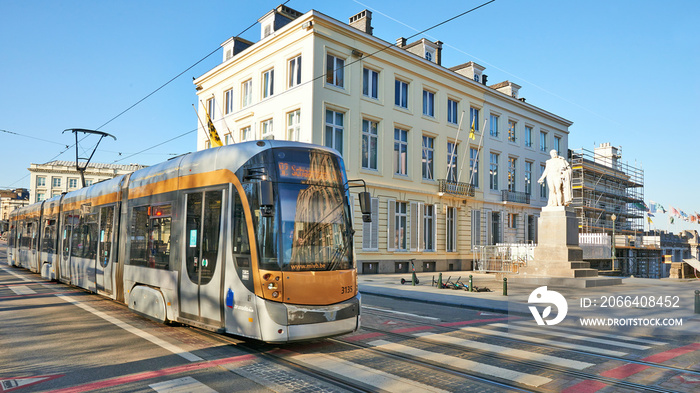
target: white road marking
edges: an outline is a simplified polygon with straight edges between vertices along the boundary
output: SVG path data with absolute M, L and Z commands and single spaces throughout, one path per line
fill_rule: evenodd
M 9 286 L 10 289 L 17 295 L 23 295 L 34 294 L 37 292 L 25 285 L 19 285 L 17 286 Z
M 667 343 L 658 341 L 634 337 L 626 336 L 604 333 L 592 330 L 587 330 L 583 331 L 577 328 L 564 327 L 560 326 L 550 326 L 546 328 L 549 330 L 555 330 L 566 331 L 576 333 L 584 333 L 587 335 L 616 339 L 631 341 L 635 341 L 641 343 L 652 345 L 667 345 Z M 533 323 L 529 321 L 513 321 L 509 323 L 515 323 L 525 325 Z
M 589 346 L 575 344 L 547 339 L 516 334 L 496 330 L 474 327 L 464 327 L 459 330 L 476 333 L 502 337 L 514 339 L 522 341 L 527 341 L 540 344 L 575 350 L 601 354 L 609 356 L 614 356 L 621 357 L 628 354 L 624 352 L 610 350 Z
M 185 377 L 149 385 L 154 390 L 160 393 L 217 393 L 217 392 L 204 384 L 191 377 Z
M 300 354 L 291 356 L 291 358 L 302 363 L 355 380 L 387 392 L 406 393 L 411 393 L 419 391 L 428 392 L 446 392 L 444 390 L 391 374 L 325 354 Z
M 491 352 L 517 358 L 529 360 L 581 370 L 592 366 L 595 364 L 579 361 L 533 352 L 470 340 L 460 338 L 441 334 L 427 333 L 415 333 L 415 336 L 435 342 L 463 347 L 471 349 L 476 349 L 482 351 Z
M 366 309 L 395 314 L 410 316 L 425 319 L 437 321 L 441 321 L 439 318 L 423 316 L 415 314 L 385 309 L 366 306 L 363 305 L 362 308 Z
M 548 335 L 558 337 L 562 337 L 574 340 L 579 340 L 598 343 L 601 344 L 639 350 L 646 350 L 652 347 L 635 344 L 608 340 L 603 339 L 571 334 L 571 333 L 560 332 L 549 330 L 545 327 L 541 327 L 539 328 L 511 325 L 499 323 L 489 324 L 495 327 L 505 328 L 537 333 L 544 335 Z
M 378 348 L 399 354 L 407 355 L 436 363 L 444 364 L 455 368 L 508 380 L 535 387 L 551 382 L 550 378 L 540 376 L 507 369 L 470 360 L 415 348 L 398 343 L 394 343 L 383 340 L 376 340 L 368 344 Z

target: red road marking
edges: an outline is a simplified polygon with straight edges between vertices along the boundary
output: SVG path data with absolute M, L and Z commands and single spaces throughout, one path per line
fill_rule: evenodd
M 110 387 L 136 382 L 149 379 L 197 370 L 214 367 L 224 364 L 232 363 L 247 360 L 256 359 L 255 355 L 250 354 L 204 362 L 183 365 L 161 370 L 140 373 L 127 376 L 114 378 L 96 382 L 57 390 L 52 391 L 55 393 L 79 393 L 93 390 L 104 389 Z
M 598 381 L 590 380 L 586 380 L 574 385 L 569 387 L 561 391 L 563 393 L 593 393 L 607 386 L 605 383 Z
M 518 319 L 521 317 L 504 317 L 502 318 L 480 319 L 470 320 L 466 321 L 462 321 L 438 324 L 438 326 L 447 327 L 464 325 L 478 323 L 485 323 L 501 321 L 512 319 Z
M 424 330 L 428 330 L 433 329 L 433 326 L 418 326 L 418 327 L 399 329 L 393 330 L 390 332 L 395 333 L 406 333 Z
M 640 360 L 649 362 L 660 363 L 667 361 L 674 358 L 700 349 L 700 343 L 695 343 L 682 347 L 676 348 L 646 357 Z M 599 375 L 606 377 L 618 379 L 624 379 L 651 367 L 652 366 L 633 363 L 629 363 L 603 372 Z M 608 385 L 601 382 L 590 380 L 586 380 L 578 384 L 570 387 L 563 391 L 568 393 L 581 392 L 593 393 Z
M 382 336 L 385 334 L 376 332 L 374 333 L 370 333 L 353 336 L 344 338 L 345 340 L 350 341 L 358 341 L 366 339 L 374 338 L 377 337 Z

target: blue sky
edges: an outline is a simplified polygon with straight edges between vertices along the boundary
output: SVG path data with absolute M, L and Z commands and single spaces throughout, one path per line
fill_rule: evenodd
M 0 132 L 3 170 L 0 174 L 0 187 L 29 187 L 28 165 L 53 159 L 74 160 L 74 149 L 56 156 L 74 142 L 72 134 L 61 134 L 65 128 L 96 128 L 115 135 L 118 141 L 103 140 L 93 162 L 153 164 L 195 149 L 196 118 L 191 105 L 197 102 L 192 77 L 198 77 L 222 61 L 220 50 L 132 109 L 104 126 L 108 121 L 219 47 L 220 43 L 244 30 L 283 0 L 269 1 L 22 1 L 0 0 L 0 129 L 23 135 Z M 700 137 L 695 116 L 700 107 L 700 40 L 695 19 L 700 13 L 700 1 L 678 0 L 663 3 L 642 0 L 542 1 L 497 0 L 483 8 L 426 33 L 426 38 L 444 41 L 443 64 L 448 67 L 472 60 L 484 66 L 490 83 L 510 80 L 522 86 L 520 94 L 527 102 L 573 121 L 568 147 L 591 149 L 604 141 L 622 147 L 623 161 L 642 166 L 645 172 L 645 198 L 689 212 L 700 211 L 699 187 L 696 178 Z M 369 0 L 315 1 L 292 0 L 286 5 L 304 13 L 312 8 L 341 21 L 368 7 L 373 13 L 374 35 L 392 43 L 476 6 L 483 1 L 441 1 L 439 7 L 421 8 L 426 2 Z M 654 228 L 676 230 L 700 228 L 697 224 L 667 224 L 667 216 L 656 216 Z M 241 36 L 255 42 L 260 36 L 257 25 Z M 183 134 L 185 135 L 139 155 L 132 154 Z

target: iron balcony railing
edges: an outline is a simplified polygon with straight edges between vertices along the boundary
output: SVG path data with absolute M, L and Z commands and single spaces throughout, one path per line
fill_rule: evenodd
M 513 202 L 517 203 L 530 204 L 530 195 L 524 192 L 518 192 L 514 191 L 502 190 L 502 202 Z
M 438 186 L 439 188 L 438 192 L 446 194 L 454 195 L 464 197 L 474 197 L 475 195 L 474 187 L 469 185 L 468 183 L 449 181 L 445 179 L 438 179 Z

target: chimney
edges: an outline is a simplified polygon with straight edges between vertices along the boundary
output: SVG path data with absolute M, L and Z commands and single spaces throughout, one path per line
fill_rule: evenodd
M 396 40 L 396 46 L 400 47 L 400 48 L 405 46 L 406 44 L 406 38 L 402 37 L 401 37 Z
M 436 63 L 441 66 L 442 50 L 443 42 L 439 41 L 434 42 L 437 46 L 437 54 Z
M 371 26 L 372 12 L 366 9 L 359 13 L 349 18 L 349 25 L 368 34 L 373 35 L 373 27 Z

